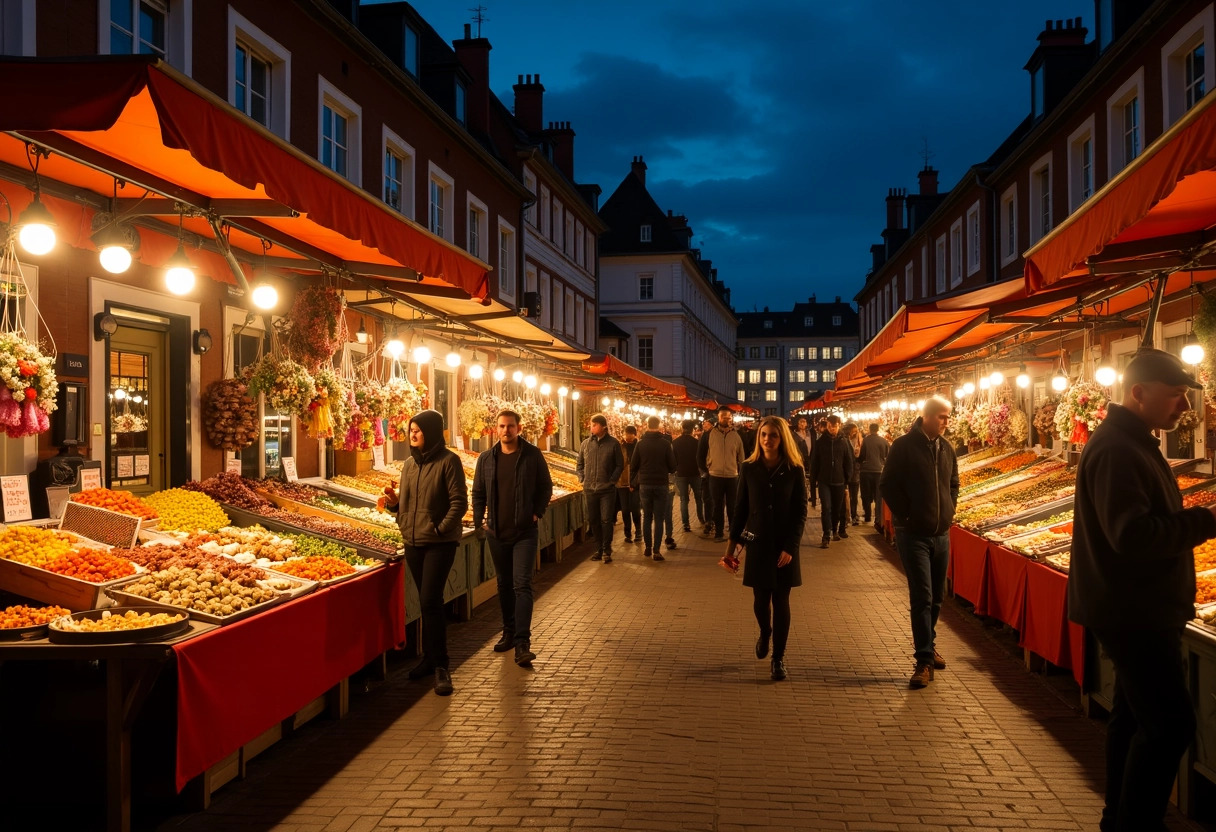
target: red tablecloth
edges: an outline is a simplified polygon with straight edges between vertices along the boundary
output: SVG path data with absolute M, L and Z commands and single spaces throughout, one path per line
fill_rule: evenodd
M 1067 590 L 1068 576 L 1041 564 L 1030 563 L 1027 570 L 1025 619 L 1021 632 L 1021 645 L 1059 667 L 1071 669 L 1075 679 L 1084 691 L 1085 650 L 1085 629 L 1067 620 Z
M 1034 563 L 1018 553 L 998 544 L 990 544 L 987 551 L 986 586 L 986 614 L 1018 630 L 1022 629 L 1027 603 L 1027 568 Z
M 264 612 L 175 645 L 177 669 L 177 729 L 176 786 L 179 792 L 187 782 L 298 710 L 385 651 L 405 642 L 404 563 L 399 561 Z
M 950 552 L 950 561 L 949 572 L 954 593 L 974 604 L 976 614 L 987 615 L 987 588 L 988 542 L 985 538 L 954 525 L 949 530 Z

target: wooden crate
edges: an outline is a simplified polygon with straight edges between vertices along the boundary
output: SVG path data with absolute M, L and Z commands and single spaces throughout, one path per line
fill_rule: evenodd
M 96 584 L 51 572 L 28 565 L 5 559 L 0 559 L 0 588 L 18 595 L 48 604 L 55 604 L 76 611 L 96 609 L 101 601 L 105 587 L 131 579 L 125 578 L 103 584 Z
M 335 472 L 340 475 L 356 476 L 372 469 L 373 465 L 373 452 L 369 449 L 364 451 L 344 451 L 340 450 L 334 452 L 335 466 Z

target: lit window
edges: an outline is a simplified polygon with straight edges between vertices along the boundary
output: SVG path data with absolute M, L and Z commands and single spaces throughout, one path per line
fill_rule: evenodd
M 834 382 L 836 377 L 836 371 L 832 370 L 824 370 L 823 373 L 823 382 Z
M 789 402 L 800 402 L 804 400 L 805 394 L 803 390 L 789 390 Z
M 843 347 L 837 346 L 832 348 L 832 358 L 838 360 L 843 358 Z
M 765 390 L 765 401 L 772 402 L 777 401 L 777 390 Z
M 748 370 L 748 384 L 759 384 L 761 380 L 761 371 L 757 369 Z
M 746 391 L 742 389 L 737 389 L 736 394 L 736 399 L 739 401 L 743 401 L 746 395 Z
M 819 380 L 819 372 L 816 370 L 807 370 L 807 376 L 806 381 L 809 383 L 817 383 Z
M 737 384 L 744 384 L 745 380 L 746 372 L 741 369 L 737 371 Z
M 777 370 L 773 369 L 765 369 L 765 383 L 777 383 Z
M 818 347 L 807 347 L 806 350 L 806 358 L 811 361 L 818 360 Z

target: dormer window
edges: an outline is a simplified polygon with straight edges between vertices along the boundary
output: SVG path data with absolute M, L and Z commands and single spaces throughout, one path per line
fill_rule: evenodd
M 648 243 L 652 241 L 652 226 L 649 224 L 642 224 L 640 227 L 640 242 Z
M 832 326 L 837 327 L 842 326 L 842 317 L 839 315 L 832 315 Z
M 812 316 L 805 316 L 804 319 L 804 327 L 809 328 L 813 327 L 814 323 L 814 320 Z
M 454 113 L 457 120 L 462 124 L 466 124 L 466 91 L 463 84 L 458 81 L 455 84 L 454 107 Z
M 417 79 L 419 75 L 419 39 L 417 31 L 406 24 L 403 34 L 403 68 Z
M 1044 79 L 1044 67 L 1041 65 L 1031 72 L 1032 94 L 1032 117 L 1037 118 L 1043 115 L 1044 111 L 1045 84 Z

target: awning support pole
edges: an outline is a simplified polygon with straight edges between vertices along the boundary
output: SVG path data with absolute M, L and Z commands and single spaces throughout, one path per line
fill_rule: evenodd
M 1160 274 L 1145 322 L 1145 327 L 1141 343 L 1141 349 L 1151 348 L 1153 344 L 1153 336 L 1157 319 L 1163 299 L 1168 278 L 1168 274 Z

